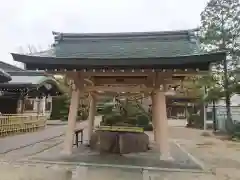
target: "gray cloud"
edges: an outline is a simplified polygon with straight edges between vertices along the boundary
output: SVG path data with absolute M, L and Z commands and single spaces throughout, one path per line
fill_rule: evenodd
M 17 64 L 13 62 L 9 52 L 19 51 L 19 47 L 25 48 L 30 44 L 44 48 L 51 44 L 53 39 L 51 34 L 52 30 L 66 32 L 102 32 L 143 31 L 151 31 L 170 30 L 196 28 L 200 23 L 200 14 L 208 0 L 130 0 L 57 0 L 9 0 L 0 5 L 0 18 L 1 26 L 0 31 L 1 47 L 0 49 L 1 61 Z

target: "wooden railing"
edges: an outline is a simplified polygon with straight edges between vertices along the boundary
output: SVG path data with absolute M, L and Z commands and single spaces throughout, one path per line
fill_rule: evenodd
M 40 115 L 26 115 L 8 114 L 3 114 L 5 115 L 0 115 L 0 136 L 4 136 L 13 135 L 26 132 L 33 132 L 43 128 L 46 126 L 46 120 L 47 120 L 46 116 Z

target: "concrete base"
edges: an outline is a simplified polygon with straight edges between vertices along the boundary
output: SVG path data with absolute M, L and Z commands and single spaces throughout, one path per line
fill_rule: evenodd
M 106 154 L 101 154 L 97 151 L 94 151 L 84 145 L 78 147 L 73 149 L 73 154 L 69 156 L 59 154 L 61 146 L 57 146 L 53 148 L 38 154 L 28 159 L 30 161 L 56 162 L 73 163 L 80 163 L 92 165 L 97 166 L 107 166 L 105 165 L 112 166 L 124 166 L 129 167 L 133 166 L 144 167 L 165 168 L 170 169 L 185 169 L 199 170 L 203 168 L 197 164 L 196 164 L 188 154 L 180 149 L 175 143 L 169 141 L 170 150 L 170 154 L 159 156 L 159 150 L 158 145 L 154 146 L 154 144 L 150 144 L 150 150 L 146 152 L 138 153 L 132 153 L 124 155 Z

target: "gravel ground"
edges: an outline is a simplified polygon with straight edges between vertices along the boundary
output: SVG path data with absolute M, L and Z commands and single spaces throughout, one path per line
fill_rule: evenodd
M 170 127 L 170 133 L 171 137 L 187 151 L 196 158 L 200 160 L 204 164 L 206 169 L 211 171 L 219 179 L 240 179 L 240 142 L 234 142 L 225 140 L 221 140 L 217 137 L 213 136 L 208 137 L 202 136 L 202 131 L 200 130 L 184 128 Z

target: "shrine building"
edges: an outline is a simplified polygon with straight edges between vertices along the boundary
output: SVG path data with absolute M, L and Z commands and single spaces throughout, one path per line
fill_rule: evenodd
M 157 32 L 110 33 L 67 33 L 53 32 L 54 42 L 51 49 L 46 51 L 30 55 L 12 53 L 12 57 L 16 61 L 24 63 L 27 70 L 43 70 L 49 73 L 61 73 L 66 75 L 72 79 L 72 93 L 68 119 L 68 124 L 64 146 L 64 151 L 67 155 L 72 153 L 72 145 L 78 107 L 80 97 L 87 93 L 90 95 L 89 125 L 88 132 L 90 138 L 93 131 L 97 96 L 104 93 L 121 93 L 126 92 L 130 93 L 149 94 L 152 98 L 152 112 L 154 131 L 154 138 L 159 147 L 161 160 L 169 157 L 170 148 L 168 141 L 169 137 L 167 117 L 166 100 L 166 96 L 172 96 L 169 92 L 176 91 L 181 87 L 181 82 L 187 77 L 208 74 L 212 64 L 223 60 L 226 56 L 225 52 L 204 53 L 200 50 L 199 41 L 195 34 L 195 30 L 183 30 L 181 31 Z

